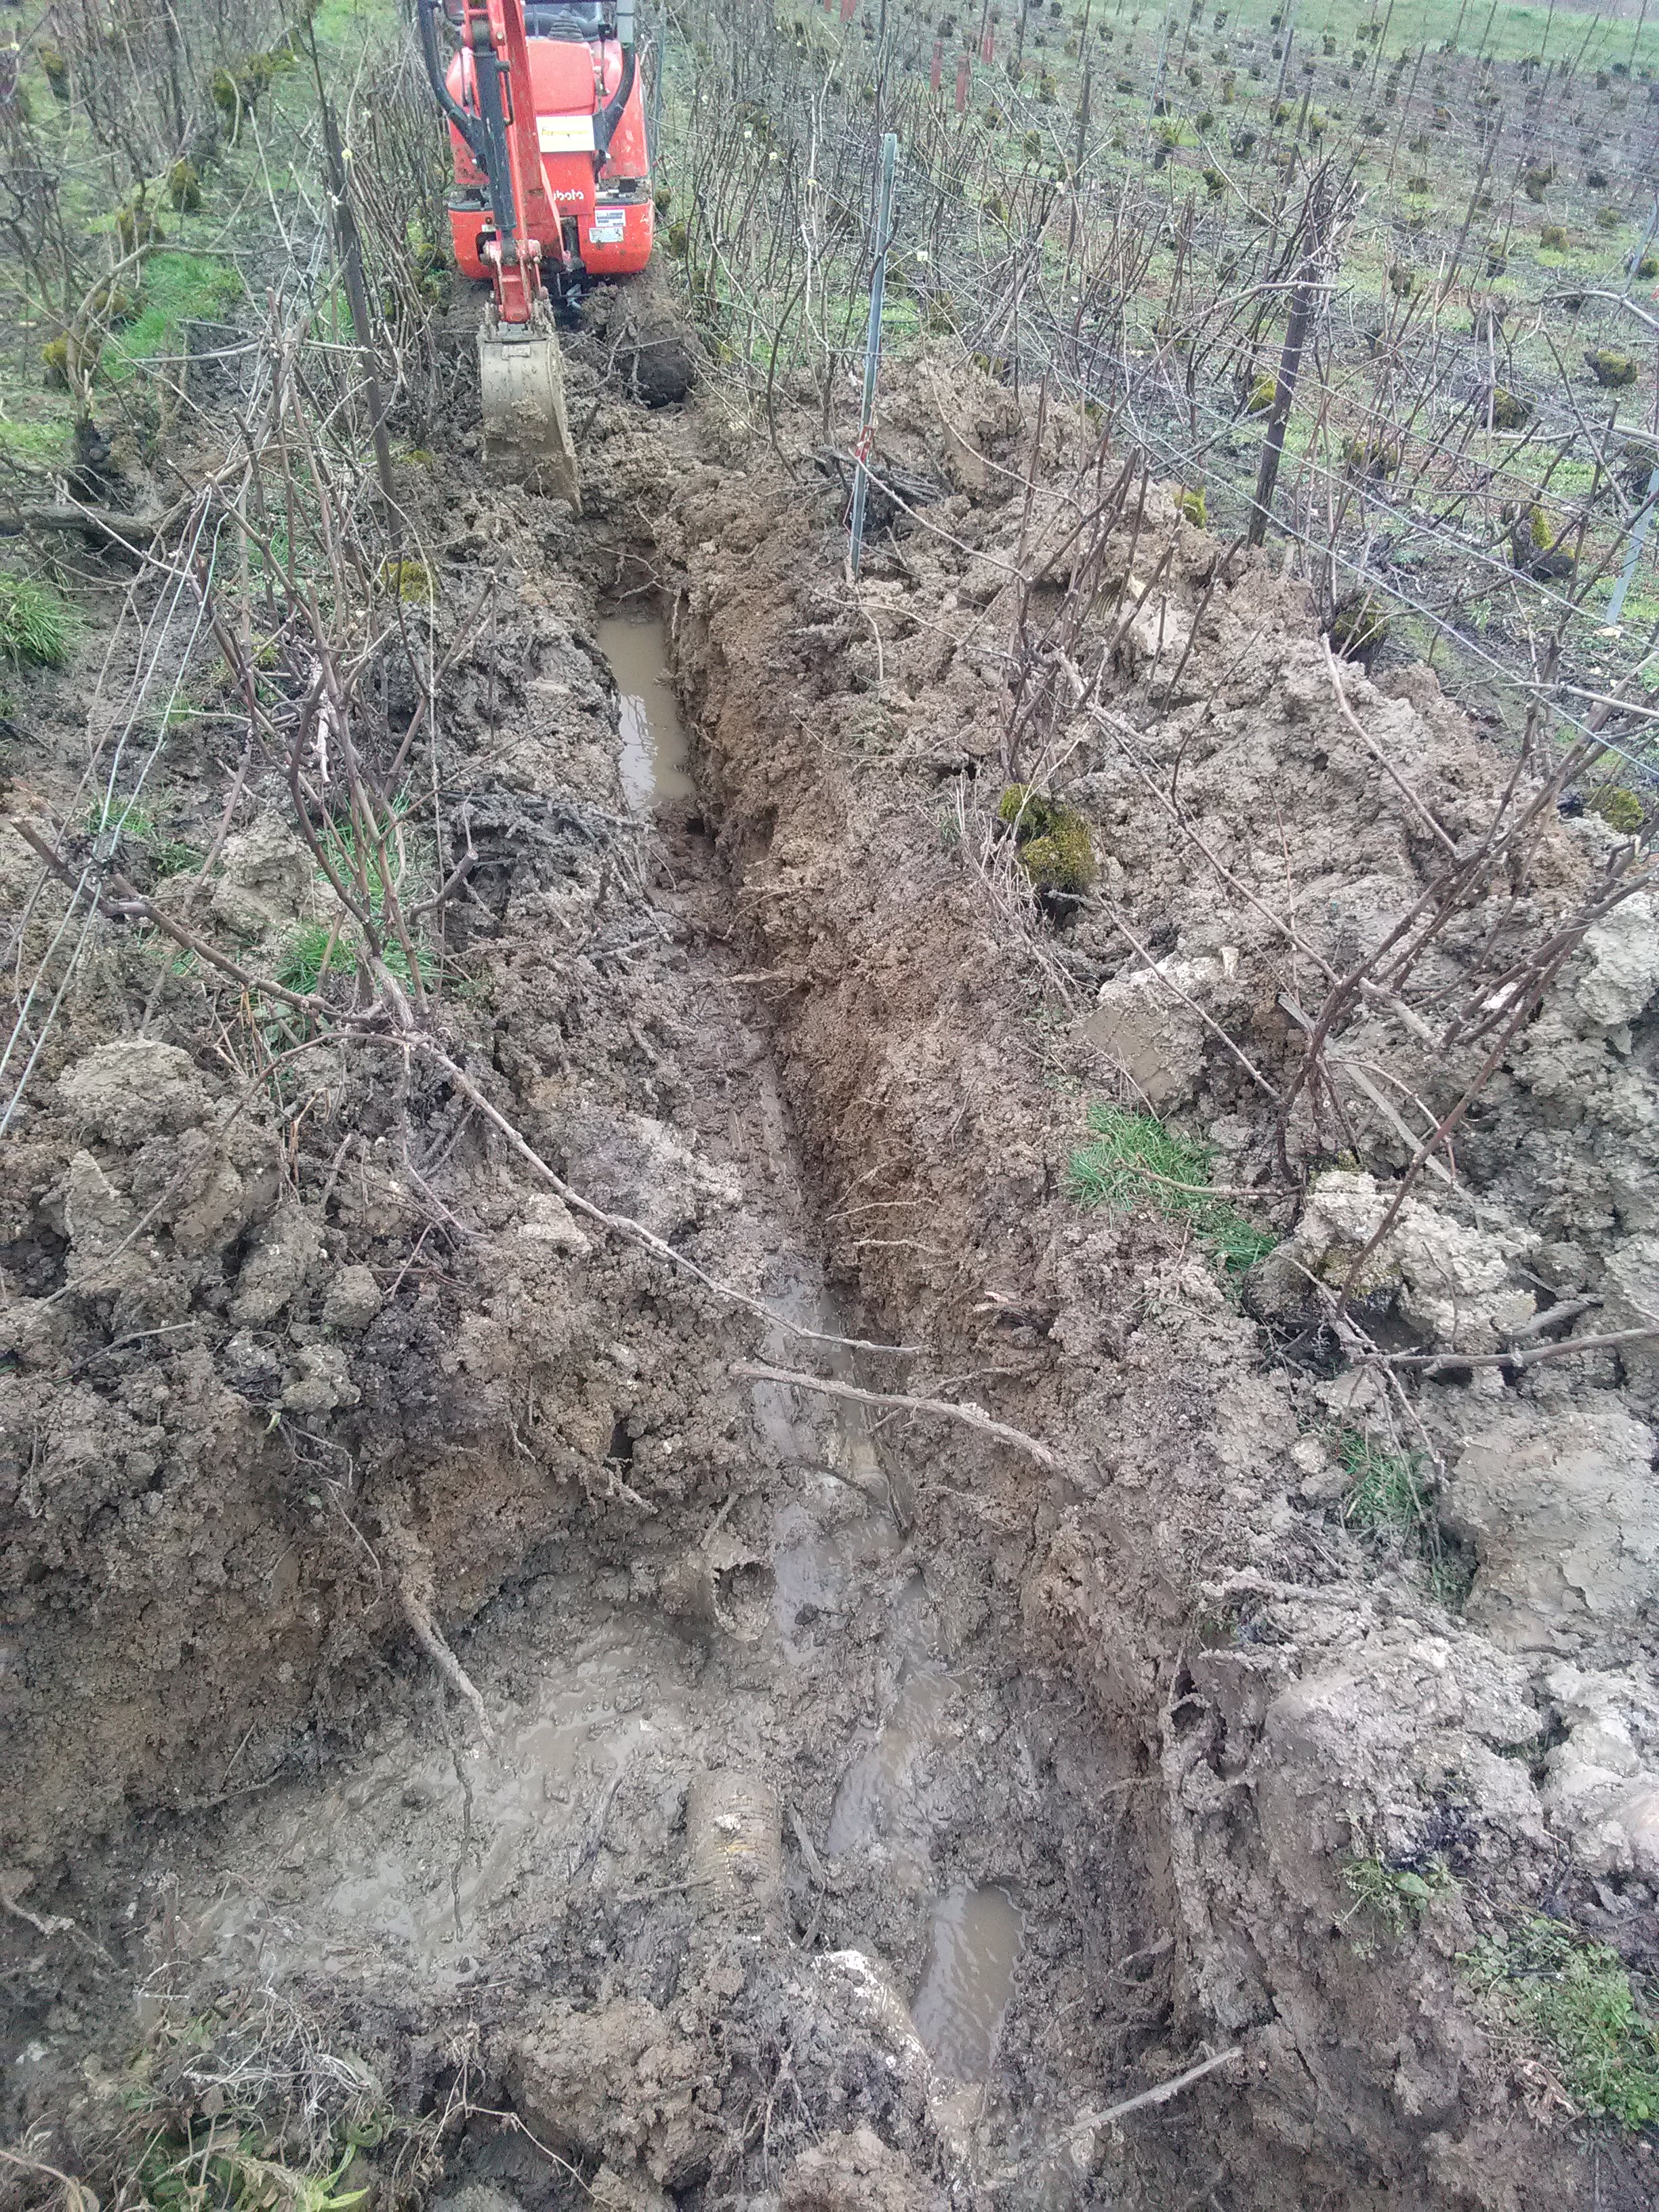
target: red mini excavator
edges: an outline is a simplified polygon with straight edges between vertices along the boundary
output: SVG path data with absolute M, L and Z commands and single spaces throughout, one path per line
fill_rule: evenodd
M 456 186 L 448 201 L 455 258 L 463 275 L 489 282 L 493 295 L 478 335 L 482 402 L 487 451 L 504 455 L 575 503 L 578 472 L 564 405 L 562 364 L 552 312 L 593 278 L 629 276 L 644 269 L 652 248 L 654 217 L 641 82 L 636 64 L 634 0 L 417 0 L 427 75 L 450 128 Z M 458 45 L 446 66 L 439 40 L 440 14 Z

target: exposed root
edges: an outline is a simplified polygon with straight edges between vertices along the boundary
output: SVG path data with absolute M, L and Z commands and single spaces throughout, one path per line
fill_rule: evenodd
M 0 2147 L 0 2163 L 22 2172 L 57 2183 L 64 2212 L 99 2212 L 99 2197 L 81 2181 L 47 2162 Z
M 1233 2045 L 1191 2066 L 1178 2075 L 1101 2112 L 1084 2113 L 1066 2131 L 1063 2140 L 1079 2137 L 1112 2126 L 1133 2112 L 1168 2102 L 1200 2079 L 1242 2056 L 1243 2045 Z
M 728 1370 L 732 1376 L 802 1388 L 853 1401 L 902 1411 L 942 1416 L 957 1421 L 980 1434 L 1006 1443 L 1051 1473 L 1065 1472 L 1058 1456 L 1048 1447 L 1021 1431 L 992 1419 L 978 1407 L 931 1397 L 867 1390 L 846 1382 L 755 1362 L 733 1362 Z
M 398 1589 L 401 1609 L 410 1628 L 446 1680 L 471 1706 L 486 1743 L 493 1745 L 497 1736 L 481 1692 L 464 1669 L 433 1621 L 430 1614 L 405 1583 L 399 1583 Z

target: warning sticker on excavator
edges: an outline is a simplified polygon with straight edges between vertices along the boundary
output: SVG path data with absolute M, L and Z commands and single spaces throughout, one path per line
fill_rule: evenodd
M 599 245 L 620 245 L 625 241 L 626 210 L 621 207 L 600 207 L 595 210 L 594 219 L 588 234 L 590 243 Z
M 539 115 L 537 119 L 539 149 L 544 153 L 591 151 L 594 149 L 595 143 L 592 116 L 580 114 Z

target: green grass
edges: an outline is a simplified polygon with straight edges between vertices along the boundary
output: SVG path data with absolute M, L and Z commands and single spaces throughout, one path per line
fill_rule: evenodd
M 398 9 L 385 0 L 324 0 L 313 16 L 313 25 L 319 45 L 325 49 L 361 40 L 368 31 L 396 32 L 404 27 Z
M 370 2195 L 368 2186 L 342 2187 L 357 2157 L 357 2146 L 349 2141 L 331 2171 L 319 2172 L 289 2163 L 260 2125 L 234 2126 L 204 2120 L 179 2131 L 153 2136 L 137 2172 L 142 2203 L 151 2212 L 356 2212 Z
M 1420 1870 L 1393 1866 L 1379 1856 L 1346 1858 L 1343 1863 L 1341 1879 L 1356 1902 L 1346 1919 L 1364 1911 L 1383 1923 L 1393 1936 L 1399 1939 L 1435 1900 L 1455 1894 L 1459 1885 L 1443 1859 L 1436 1856 L 1428 1860 Z
M 288 940 L 274 979 L 283 988 L 300 994 L 313 994 L 318 989 L 325 973 L 343 971 L 355 966 L 355 957 L 343 932 L 334 932 L 322 923 L 302 924 Z
M 52 586 L 9 570 L 0 570 L 0 657 L 15 665 L 61 667 L 67 659 L 73 642 L 75 626 L 73 613 L 62 596 Z
M 316 2019 L 264 1993 L 230 2014 L 166 2017 L 118 2081 L 110 2127 L 84 2172 L 93 2182 L 69 2197 L 82 2211 L 112 2200 L 136 2212 L 359 2212 L 374 2192 L 392 2205 L 409 2201 L 397 2182 L 432 2172 L 429 2124 L 396 2115 L 375 2073 L 351 2051 L 328 2044 Z
M 1536 2044 L 1545 2053 L 1568 2093 L 1586 2113 L 1607 2119 L 1632 2132 L 1659 2120 L 1659 2025 L 1640 2008 L 1624 1964 L 1610 1948 L 1583 1941 L 1564 1923 L 1540 1917 L 1527 1921 L 1505 1941 L 1491 1937 L 1461 1962 L 1475 1984 L 1489 1995 L 1506 2022 Z
M 1449 1610 L 1457 1610 L 1469 1594 L 1470 1571 L 1455 1549 L 1449 1549 L 1442 1537 L 1421 1455 L 1389 1449 L 1360 1431 L 1344 1431 L 1337 1439 L 1336 1455 L 1349 1480 L 1340 1509 L 1342 1522 L 1373 1539 L 1384 1556 L 1396 1559 L 1410 1556 L 1419 1561 L 1433 1597 Z
M 199 848 L 166 835 L 151 810 L 136 799 L 105 799 L 98 797 L 88 804 L 81 820 L 85 834 L 91 839 L 111 838 L 113 848 L 121 845 L 138 849 L 147 860 L 152 877 L 156 880 L 200 866 L 204 855 Z
M 363 949 L 360 933 L 342 915 L 337 929 L 321 921 L 301 924 L 288 939 L 275 979 L 284 989 L 306 994 L 316 993 L 326 974 L 346 974 L 355 969 Z M 405 902 L 426 878 L 427 841 L 404 826 L 410 799 L 405 791 L 395 803 L 387 856 L 398 896 Z M 384 887 L 372 852 L 365 855 L 368 910 L 381 945 L 381 957 L 386 970 L 404 986 L 412 982 L 409 954 L 391 933 Z M 331 822 L 324 824 L 324 840 L 331 862 L 343 884 L 355 887 L 357 875 L 357 839 L 352 827 Z M 334 893 L 320 874 L 315 878 L 318 894 L 327 904 L 334 904 Z M 413 866 L 406 855 L 409 843 L 416 848 Z
M 182 352 L 182 325 L 194 319 L 221 320 L 244 298 L 245 286 L 234 265 L 219 258 L 165 247 L 155 250 L 144 264 L 143 301 L 137 314 L 112 336 L 105 349 L 105 368 L 118 380 L 139 363 L 159 356 Z
M 1364 1433 L 1345 1431 L 1338 1442 L 1337 1455 L 1351 1485 L 1340 1507 L 1343 1522 L 1403 1548 L 1427 1528 L 1431 1519 L 1426 1490 L 1420 1474 L 1421 1462 L 1414 1454 L 1386 1450 Z
M 159 879 L 200 868 L 204 857 L 202 851 L 186 842 L 158 837 L 149 842 L 147 848 L 154 878 Z
M 70 420 L 66 415 L 58 419 L 17 420 L 9 418 L 0 419 L 0 453 L 20 465 L 49 468 L 64 460 Z
M 1115 1212 L 1126 1212 L 1146 1204 L 1166 1218 L 1182 1224 L 1231 1272 L 1242 1272 L 1273 1249 L 1279 1239 L 1272 1232 L 1258 1227 L 1224 1200 L 1208 1194 L 1212 1148 L 1175 1134 L 1154 1117 L 1103 1104 L 1091 1108 L 1087 1120 L 1092 1139 L 1073 1153 L 1066 1170 L 1070 1194 L 1085 1206 L 1104 1205 Z
M 95 838 L 113 832 L 136 844 L 147 845 L 157 836 L 157 825 L 153 813 L 137 799 L 98 797 L 88 802 L 82 819 L 87 836 Z

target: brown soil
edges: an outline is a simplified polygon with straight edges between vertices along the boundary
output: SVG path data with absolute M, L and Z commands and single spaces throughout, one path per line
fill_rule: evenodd
M 1496 2034 L 1456 1961 L 1504 1913 L 1547 1909 L 1650 1968 L 1659 1873 L 1659 1715 L 1651 1692 L 1656 1361 L 1638 1346 L 1510 1373 L 1477 1364 L 1412 1387 L 1468 1603 L 1449 1613 L 1414 1556 L 1382 1556 L 1342 1522 L 1334 1431 L 1387 1419 L 1371 1372 L 1308 1336 L 1297 1269 L 1270 1262 L 1239 1292 L 1176 1220 L 1079 1207 L 1066 1177 L 1091 1100 L 1143 1098 L 1218 1148 L 1218 1168 L 1316 1274 L 1405 1158 L 1395 1100 L 1449 1098 L 1461 1075 L 1376 1008 L 1343 1049 L 1388 1077 L 1347 1097 L 1340 1146 L 1310 1112 L 1279 1154 L 1263 1092 L 1295 1070 L 1312 963 L 1350 963 L 1486 818 L 1510 771 L 1412 671 L 1382 692 L 1350 670 L 1345 720 L 1300 596 L 1180 523 L 1162 493 L 1108 550 L 1127 576 L 1164 578 L 1103 664 L 1095 715 L 1020 763 L 1006 755 L 1021 567 L 1058 602 L 1089 429 L 1052 412 L 1029 513 L 1034 410 L 972 375 L 923 362 L 889 403 L 888 453 L 939 495 L 846 589 L 835 490 L 762 458 L 712 400 L 658 415 L 603 392 L 593 354 L 586 520 L 445 462 L 425 498 L 453 623 L 494 568 L 495 616 L 446 679 L 441 760 L 449 866 L 470 836 L 477 862 L 453 938 L 468 982 L 441 1017 L 446 1049 L 569 1188 L 669 1248 L 574 1214 L 430 1059 L 325 1050 L 276 1118 L 200 988 L 103 925 L 5 1149 L 7 1395 L 5 1944 L 9 2123 L 38 2163 L 94 2173 L 141 2037 L 177 2100 L 209 2113 L 225 2052 L 297 2036 L 367 2063 L 398 2111 L 434 2116 L 420 2188 L 467 2212 L 580 2203 L 717 2207 L 1639 2205 L 1654 2199 L 1650 2147 L 1579 2123 L 1543 2058 Z M 1609 1332 L 1656 1306 L 1656 925 L 1639 906 L 1568 962 L 1461 1145 L 1459 1195 L 1426 1182 L 1372 1302 L 1408 1343 L 1483 1356 L 1532 1304 L 1586 1296 Z M 599 613 L 632 594 L 663 614 L 698 791 L 643 824 L 624 809 Z M 272 781 L 252 786 L 211 895 L 213 924 L 257 970 L 305 911 L 311 883 Z M 1090 821 L 1103 881 L 1080 911 L 1041 912 L 992 822 L 1009 767 L 1049 780 Z M 1540 943 L 1601 863 L 1600 825 L 1563 824 L 1436 956 L 1465 974 L 1495 927 Z M 1049 1457 L 969 1426 L 732 1373 L 757 1359 L 865 1389 L 977 1405 Z M 1359 1916 L 1343 1864 L 1373 1855 L 1456 1877 L 1398 1929 Z M 481 1696 L 490 1737 L 410 1629 L 428 1612 Z M 74 781 L 69 736 L 13 766 L 48 800 Z M 1233 2049 L 1194 2085 L 1108 2125 L 1100 2112 Z M 173 770 L 204 821 L 222 801 L 206 757 Z M 371 2145 L 359 2161 L 392 2201 L 409 2178 Z M 1341 1153 L 1299 1215 L 1276 1192 Z M 8 834 L 5 884 L 21 908 L 33 871 Z M 74 678 L 40 691 L 68 732 Z M 1137 942 L 1181 985 L 1148 989 Z

